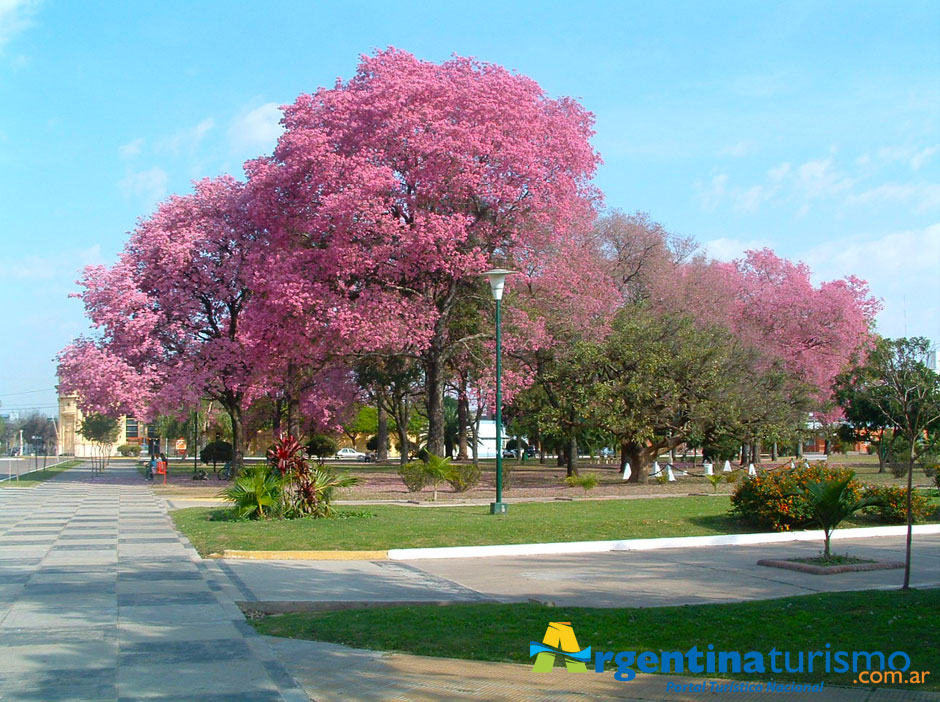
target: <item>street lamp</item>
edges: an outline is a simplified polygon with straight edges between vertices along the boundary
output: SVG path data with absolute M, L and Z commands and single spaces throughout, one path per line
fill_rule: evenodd
M 488 279 L 496 306 L 495 322 L 496 326 L 496 418 L 496 501 L 491 504 L 491 514 L 505 514 L 508 506 L 502 502 L 502 441 L 501 410 L 501 302 L 506 277 L 515 272 L 498 268 L 487 271 L 482 274 Z

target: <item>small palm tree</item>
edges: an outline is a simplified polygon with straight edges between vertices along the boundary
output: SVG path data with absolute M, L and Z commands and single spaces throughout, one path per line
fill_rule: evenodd
M 853 480 L 853 475 L 847 478 L 826 480 L 808 483 L 799 493 L 807 500 L 812 511 L 813 521 L 823 529 L 825 536 L 824 557 L 827 561 L 831 559 L 830 542 L 832 533 L 839 523 L 864 507 L 878 503 L 879 499 L 874 496 L 857 498 L 850 486 Z
M 428 453 L 423 461 L 416 462 L 412 465 L 419 467 L 426 477 L 426 484 L 430 483 L 432 487 L 432 501 L 436 501 L 438 486 L 442 481 L 447 481 L 452 479 L 454 474 L 454 469 L 449 458 L 443 458 L 432 453 Z
M 347 474 L 337 474 L 328 469 L 319 468 L 310 471 L 305 487 L 310 493 L 308 497 L 309 514 L 318 518 L 324 518 L 333 516 L 333 509 L 331 504 L 333 497 L 333 492 L 337 489 L 353 486 L 358 483 L 358 478 Z
M 264 519 L 278 506 L 283 486 L 282 479 L 265 464 L 260 464 L 246 468 L 230 487 L 220 493 L 227 501 L 233 502 L 238 515 L 243 518 L 258 519 Z

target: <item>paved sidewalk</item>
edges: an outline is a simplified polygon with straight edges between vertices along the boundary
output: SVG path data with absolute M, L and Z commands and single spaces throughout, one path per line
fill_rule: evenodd
M 175 530 L 160 499 L 155 496 L 133 467 L 113 466 L 103 475 L 94 475 L 82 465 L 36 487 L 0 489 L 0 698 L 5 702 L 127 702 L 142 700 L 173 702 L 299 702 L 309 699 L 285 670 L 263 638 L 253 631 L 227 594 L 228 584 L 213 577 L 189 544 Z
M 940 693 L 917 691 L 824 686 L 820 692 L 786 693 L 729 691 L 681 692 L 666 689 L 667 681 L 701 684 L 703 678 L 639 675 L 631 682 L 617 682 L 612 671 L 602 674 L 569 674 L 562 667 L 545 674 L 536 674 L 526 665 L 435 658 L 367 651 L 326 643 L 270 638 L 269 642 L 281 656 L 294 676 L 318 702 L 453 702 L 476 700 L 491 702 L 694 702 L 787 701 L 797 699 L 820 702 L 940 702 Z
M 904 570 L 878 570 L 822 576 L 755 565 L 759 559 L 817 555 L 821 542 L 788 542 L 784 543 L 558 555 L 383 561 L 261 561 L 226 559 L 208 561 L 210 568 L 224 571 L 238 588 L 232 599 L 249 602 L 282 603 L 316 602 L 331 606 L 338 602 L 526 601 L 534 599 L 562 606 L 619 607 L 682 605 L 767 599 L 820 592 L 901 587 Z M 916 535 L 913 544 L 912 586 L 917 587 L 940 587 L 940 535 Z M 872 537 L 835 541 L 835 552 L 880 560 L 904 561 L 904 537 Z M 258 609 L 278 611 L 270 605 Z

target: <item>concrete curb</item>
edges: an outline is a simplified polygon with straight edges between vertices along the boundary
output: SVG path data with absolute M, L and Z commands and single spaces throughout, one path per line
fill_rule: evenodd
M 213 554 L 209 557 L 231 559 L 269 560 L 388 560 L 388 551 L 305 551 L 301 550 L 287 551 L 262 551 L 224 550 L 221 555 Z
M 801 572 L 817 575 L 829 575 L 847 572 L 859 572 L 889 569 L 900 569 L 905 567 L 905 562 L 889 561 L 880 561 L 865 563 L 823 566 L 785 560 L 763 559 L 757 561 L 757 565 Z
M 390 549 L 387 556 L 391 560 L 407 560 L 441 558 L 462 558 L 506 556 L 550 555 L 681 548 L 824 540 L 823 530 L 797 532 L 762 533 L 626 540 L 531 544 L 518 544 L 487 546 L 407 549 Z M 906 526 L 892 526 L 836 530 L 832 535 L 832 539 L 843 539 L 906 535 Z M 913 534 L 940 534 L 940 523 L 913 526 Z
M 632 551 L 792 542 L 822 540 L 824 536 L 821 530 L 808 531 L 763 533 L 619 540 L 453 547 L 396 549 L 369 551 L 307 551 L 303 550 L 283 551 L 258 551 L 226 550 L 221 554 L 212 554 L 210 558 L 264 560 L 410 560 L 440 558 L 466 558 L 506 556 L 553 555 L 623 551 Z M 831 539 L 847 539 L 906 535 L 906 525 L 835 530 Z M 913 526 L 913 533 L 920 535 L 940 534 L 940 523 Z

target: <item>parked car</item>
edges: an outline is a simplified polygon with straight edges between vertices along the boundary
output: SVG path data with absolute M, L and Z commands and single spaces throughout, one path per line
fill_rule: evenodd
M 338 450 L 334 457 L 341 460 L 352 460 L 365 461 L 367 455 L 352 448 L 345 447 Z
M 615 452 L 610 447 L 606 447 L 599 450 L 599 456 L 603 458 L 609 458 L 614 456 Z

